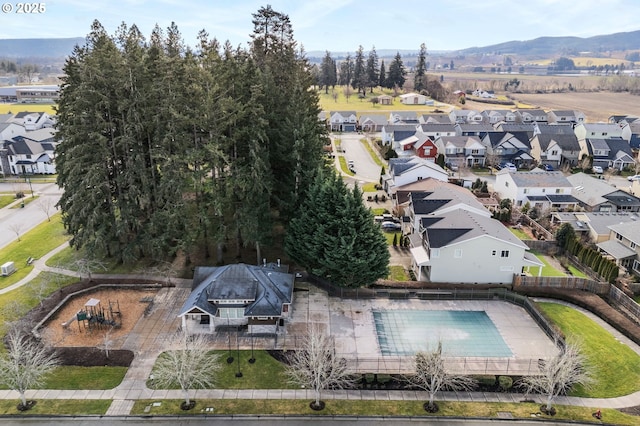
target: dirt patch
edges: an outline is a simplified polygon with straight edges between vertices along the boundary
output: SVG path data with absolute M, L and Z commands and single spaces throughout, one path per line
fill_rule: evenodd
M 149 305 L 149 301 L 155 296 L 157 290 L 115 289 L 101 289 L 96 291 L 85 293 L 74 298 L 64 305 L 41 329 L 42 334 L 49 344 L 58 347 L 94 347 L 103 346 L 106 338 L 110 343 L 110 348 L 115 350 L 121 348 L 125 338 L 144 314 L 145 310 Z M 77 321 L 76 315 L 79 311 L 88 309 L 86 305 L 90 298 L 100 300 L 100 304 L 94 307 L 94 311 L 100 311 L 106 321 L 101 324 L 96 321 L 91 324 L 87 321 Z M 114 328 L 106 322 L 113 320 L 117 324 Z

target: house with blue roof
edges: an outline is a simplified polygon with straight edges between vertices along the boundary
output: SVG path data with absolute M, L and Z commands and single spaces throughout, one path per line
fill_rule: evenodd
M 189 333 L 214 333 L 218 327 L 247 327 L 249 334 L 276 334 L 283 329 L 284 321 L 290 315 L 293 298 L 294 276 L 288 273 L 288 267 L 279 263 L 266 263 L 260 266 L 243 264 L 234 264 L 217 267 L 199 267 L 195 269 L 191 293 L 183 305 L 178 316 L 182 322 L 182 329 Z

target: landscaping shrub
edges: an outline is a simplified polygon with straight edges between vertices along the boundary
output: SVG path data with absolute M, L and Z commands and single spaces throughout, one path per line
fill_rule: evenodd
M 512 388 L 513 384 L 513 380 L 511 377 L 507 376 L 499 376 L 498 378 L 498 382 L 499 386 L 502 391 L 508 391 Z

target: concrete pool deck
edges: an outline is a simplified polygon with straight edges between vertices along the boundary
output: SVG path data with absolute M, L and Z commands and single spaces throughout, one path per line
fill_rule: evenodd
M 290 346 L 296 346 L 296 336 L 303 336 L 309 327 L 317 327 L 335 338 L 336 352 L 344 356 L 357 371 L 397 373 L 407 373 L 413 369 L 413 358 L 409 356 L 383 356 L 379 347 L 373 315 L 373 310 L 439 310 L 484 311 L 492 321 L 512 353 L 511 357 L 469 357 L 449 359 L 450 366 L 453 370 L 470 374 L 507 374 L 516 375 L 529 373 L 537 370 L 538 359 L 552 357 L 557 351 L 555 345 L 523 308 L 507 302 L 494 300 L 478 301 L 455 300 L 381 299 L 342 299 L 328 296 L 325 292 L 311 285 L 308 291 L 296 291 L 294 296 L 293 311 L 287 326 L 287 339 Z M 432 327 L 434 333 L 439 334 L 437 327 Z M 443 347 L 446 354 L 446 341 Z

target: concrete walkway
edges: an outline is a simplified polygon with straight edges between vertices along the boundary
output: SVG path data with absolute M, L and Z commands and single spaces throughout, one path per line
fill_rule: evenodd
M 147 388 L 146 384 L 157 356 L 166 349 L 169 337 L 177 331 L 180 325 L 177 315 L 182 301 L 186 299 L 190 291 L 190 280 L 176 280 L 176 287 L 162 288 L 155 298 L 153 311 L 147 316 L 140 319 L 132 331 L 124 341 L 122 348 L 132 350 L 136 355 L 121 384 L 111 390 L 35 390 L 27 391 L 27 399 L 107 399 L 113 401 L 107 412 L 107 416 L 120 416 L 129 415 L 136 400 L 141 399 L 161 400 L 166 399 L 183 399 L 183 394 L 178 390 L 154 390 Z M 310 400 L 314 398 L 310 390 L 273 389 L 261 390 L 247 389 L 191 390 L 191 396 L 196 399 L 297 399 Z M 419 391 L 381 390 L 343 390 L 339 391 L 323 391 L 322 398 L 328 400 L 338 399 L 361 400 L 415 400 L 424 401 L 428 399 L 427 393 Z M 640 392 L 616 398 L 594 398 L 556 397 L 553 404 L 587 407 L 594 409 L 601 408 L 619 408 L 640 406 Z M 437 400 L 446 401 L 517 403 L 525 399 L 525 395 L 517 393 L 446 392 L 442 392 L 437 395 Z M 47 267 L 45 263 L 48 258 L 66 247 L 66 243 L 35 262 L 33 274 L 1 292 L 6 293 L 24 284 L 44 270 L 78 277 L 76 272 Z M 592 313 L 579 309 L 614 335 L 620 342 L 632 348 L 636 353 L 640 354 L 640 348 Z M 20 397 L 17 392 L 8 390 L 0 390 L 0 399 L 11 399 L 16 400 Z M 543 404 L 545 397 L 540 395 L 527 395 L 526 398 Z M 99 275 L 106 278 L 125 277 L 116 275 Z

